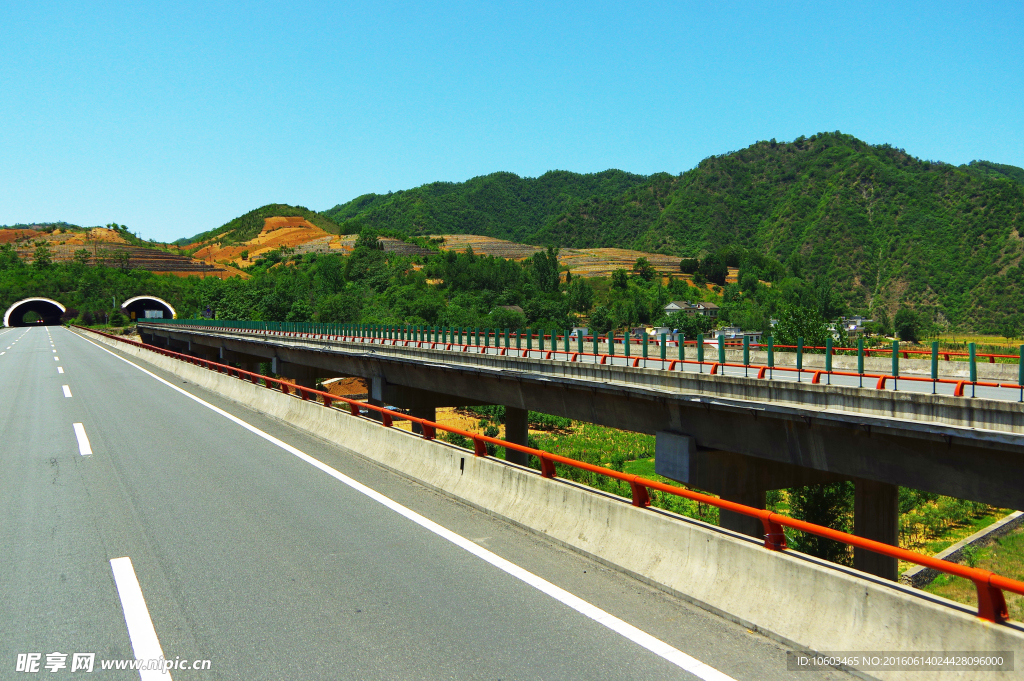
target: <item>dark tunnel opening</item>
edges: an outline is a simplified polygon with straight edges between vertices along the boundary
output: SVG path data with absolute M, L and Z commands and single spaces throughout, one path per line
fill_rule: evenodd
M 55 301 L 43 299 L 30 299 L 19 301 L 10 307 L 5 316 L 5 326 L 18 327 L 41 325 L 59 325 L 66 309 Z

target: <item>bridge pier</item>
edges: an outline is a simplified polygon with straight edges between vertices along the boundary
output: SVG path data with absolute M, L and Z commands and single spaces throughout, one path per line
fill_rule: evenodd
M 258 371 L 258 365 L 267 359 L 257 356 L 234 351 L 221 347 L 219 350 L 219 361 L 222 363 L 233 363 L 238 364 L 240 368 L 250 371 Z
M 855 486 L 854 507 L 854 535 L 888 544 L 898 547 L 899 533 L 899 486 L 871 480 L 857 479 L 853 482 Z M 898 577 L 898 559 L 884 556 L 864 549 L 854 548 L 854 568 L 887 579 L 895 581 Z
M 505 405 L 505 440 L 523 446 L 528 446 L 528 409 L 521 408 Z M 525 466 L 529 465 L 529 455 L 506 447 L 506 460 L 510 462 Z
M 272 366 L 272 372 L 276 375 L 295 380 L 296 385 L 307 388 L 315 389 L 319 378 L 337 377 L 338 373 L 311 366 L 282 361 L 278 357 L 274 357 L 271 362 Z

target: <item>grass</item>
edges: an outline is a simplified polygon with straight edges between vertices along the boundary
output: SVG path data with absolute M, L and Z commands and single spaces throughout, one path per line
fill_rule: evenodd
M 1017 580 L 1024 580 L 1024 528 L 1020 528 L 1001 538 L 991 545 L 980 549 L 968 564 Z M 941 574 L 923 589 L 928 592 L 966 604 L 976 605 L 976 590 L 974 584 L 968 580 L 950 575 Z M 1024 620 L 1024 596 L 1010 593 L 1005 593 L 1010 618 L 1019 621 Z

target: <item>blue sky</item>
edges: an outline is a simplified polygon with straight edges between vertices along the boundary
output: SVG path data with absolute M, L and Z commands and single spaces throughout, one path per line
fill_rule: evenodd
M 213 0 L 194 3 L 11 2 L 0 4 L 0 225 L 56 219 L 86 225 L 120 222 L 147 239 L 170 240 L 208 230 L 260 205 L 278 201 L 322 210 L 365 193 L 402 189 L 437 180 L 459 181 L 501 169 L 532 177 L 554 168 L 588 173 L 615 167 L 638 173 L 686 171 L 708 156 L 736 150 L 761 139 L 786 139 L 837 129 L 873 143 L 890 143 L 922 158 L 961 164 L 979 158 L 1024 167 L 1024 6 L 1023 2 L 693 3 L 334 3 L 280 2 L 226 3 Z

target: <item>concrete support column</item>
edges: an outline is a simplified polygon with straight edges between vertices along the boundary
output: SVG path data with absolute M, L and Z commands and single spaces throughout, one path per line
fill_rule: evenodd
M 421 407 L 410 408 L 409 411 L 410 415 L 415 417 L 420 418 L 434 422 L 436 422 L 436 408 L 432 406 L 426 407 L 419 406 Z M 412 423 L 412 431 L 415 433 L 422 434 L 422 429 L 420 425 L 416 423 Z
M 286 378 L 293 379 L 297 385 L 306 388 L 315 389 L 317 381 L 321 373 L 329 373 L 310 366 L 296 364 L 288 362 L 284 362 L 275 356 L 272 361 L 272 369 L 273 373 Z
M 765 534 L 763 523 L 758 519 L 742 514 L 720 509 L 720 527 L 763 540 Z M 724 490 L 720 496 L 726 500 L 760 509 L 766 509 L 766 489 L 737 489 L 732 490 L 728 489 Z
M 855 479 L 854 515 L 854 535 L 888 544 L 898 547 L 899 531 L 899 486 L 870 480 Z M 898 559 L 887 557 L 870 551 L 854 548 L 854 568 L 887 579 L 895 581 L 898 575 Z
M 505 405 L 505 439 L 510 442 L 524 446 L 528 445 L 528 410 Z M 525 466 L 529 466 L 529 455 L 506 447 L 506 460 L 510 462 Z

